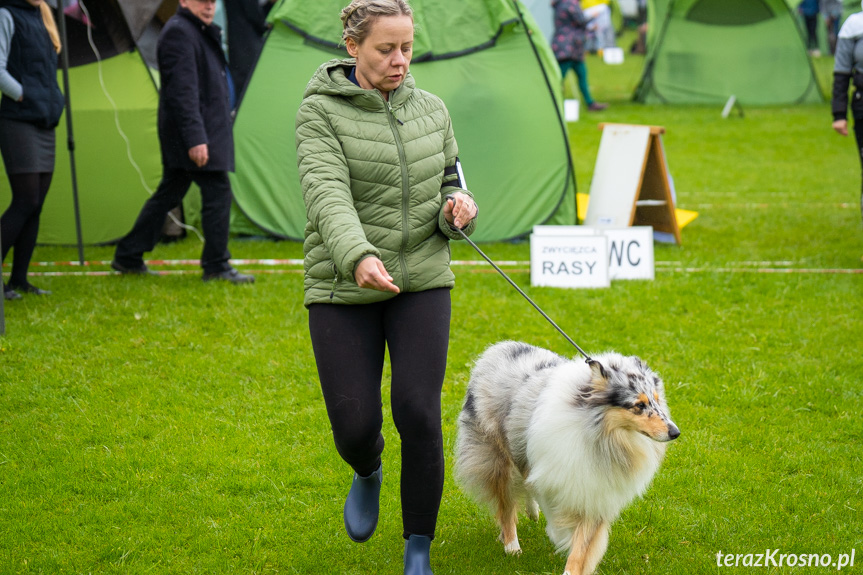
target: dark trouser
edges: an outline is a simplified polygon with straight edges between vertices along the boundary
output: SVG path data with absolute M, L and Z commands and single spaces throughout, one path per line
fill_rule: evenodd
M 32 173 L 8 174 L 13 200 L 0 219 L 0 245 L 2 245 L 2 260 L 4 261 L 10 249 L 14 247 L 13 262 L 9 282 L 12 286 L 22 286 L 27 284 L 27 272 L 37 240 L 41 211 L 54 174 L 46 171 L 46 173 Z
M 854 137 L 857 141 L 857 153 L 860 157 L 861 186 L 860 193 L 860 214 L 863 218 L 863 118 L 854 118 Z
M 443 489 L 444 465 L 441 419 L 441 391 L 445 374 L 451 310 L 450 289 L 436 289 L 417 293 L 404 293 L 384 302 L 362 305 L 314 304 L 309 308 L 309 325 L 320 381 L 337 450 L 343 459 L 361 476 L 367 476 L 379 467 L 383 449 L 381 383 L 385 351 L 389 350 L 392 374 L 391 387 L 391 406 L 394 422 L 401 440 L 401 497 L 404 538 L 413 534 L 433 537 Z
M 835 55 L 836 47 L 841 20 L 841 15 L 839 16 L 828 16 L 826 19 L 826 26 L 828 33 L 828 43 L 831 55 Z
M 807 32 L 807 46 L 809 50 L 814 50 L 818 48 L 817 34 L 818 14 L 812 16 L 804 15 L 804 19 Z
M 230 269 L 228 244 L 232 195 L 227 171 L 189 171 L 165 167 L 159 187 L 144 205 L 132 229 L 117 245 L 115 260 L 123 266 L 134 268 L 143 265 L 143 254 L 153 250 L 159 240 L 167 213 L 179 205 L 193 181 L 200 187 L 202 199 L 202 225 L 205 241 L 201 257 L 201 265 L 205 273 L 216 273 Z

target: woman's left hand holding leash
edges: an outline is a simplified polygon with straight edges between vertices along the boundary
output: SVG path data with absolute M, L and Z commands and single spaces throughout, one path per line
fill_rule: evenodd
M 461 192 L 455 192 L 450 194 L 444 206 L 444 214 L 446 221 L 458 228 L 462 229 L 468 225 L 472 219 L 476 217 L 478 210 L 477 205 L 471 197 Z

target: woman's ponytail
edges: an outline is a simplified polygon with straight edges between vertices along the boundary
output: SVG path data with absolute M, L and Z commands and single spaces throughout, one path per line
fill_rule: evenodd
M 51 8 L 47 3 L 43 1 L 39 5 L 44 25 L 50 37 L 55 49 L 58 55 L 62 51 L 62 47 L 56 23 Z

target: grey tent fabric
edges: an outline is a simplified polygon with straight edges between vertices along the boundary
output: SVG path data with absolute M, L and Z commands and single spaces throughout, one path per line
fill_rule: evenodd
M 155 16 L 162 4 L 162 0 L 117 0 L 130 31 L 133 38 L 136 42 L 140 39 L 142 35 Z

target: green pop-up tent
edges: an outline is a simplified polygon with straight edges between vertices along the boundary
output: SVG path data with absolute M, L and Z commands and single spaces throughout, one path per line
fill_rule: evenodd
M 785 0 L 648 0 L 648 51 L 643 74 L 634 96 L 637 101 L 648 103 L 691 104 L 723 104 L 733 95 L 742 105 L 766 105 L 822 102 L 823 98 L 798 24 Z
M 481 224 L 473 237 L 478 241 L 502 240 L 527 234 L 536 223 L 576 224 L 575 184 L 565 128 L 561 119 L 560 74 L 551 50 L 526 9 L 514 0 L 412 0 L 416 32 L 411 70 L 419 87 L 440 96 L 449 108 L 468 187 L 479 201 Z M 347 57 L 339 45 L 342 30 L 339 14 L 346 0 L 284 0 L 273 8 L 269 17 L 273 26 L 248 87 L 235 124 L 236 172 L 232 177 L 234 196 L 244 215 L 259 228 L 278 237 L 301 239 L 306 221 L 297 168 L 294 134 L 295 118 L 305 87 L 319 65 L 334 57 Z M 231 229 L 243 232 L 236 217 Z
M 67 14 L 65 20 L 69 61 L 69 90 L 74 130 L 74 151 L 83 242 L 87 244 L 107 243 L 118 239 L 130 229 L 150 190 L 155 189 L 161 175 L 161 164 L 156 126 L 158 98 L 156 78 L 147 62 L 155 57 L 154 41 L 163 19 L 176 9 L 176 0 L 89 0 L 79 3 L 66 0 Z M 65 114 L 56 130 L 57 148 L 54 178 L 41 215 L 39 244 L 75 244 L 76 240 L 72 178 L 67 140 L 67 124 Z M 5 170 L 0 161 L 0 206 L 8 206 L 11 194 Z

